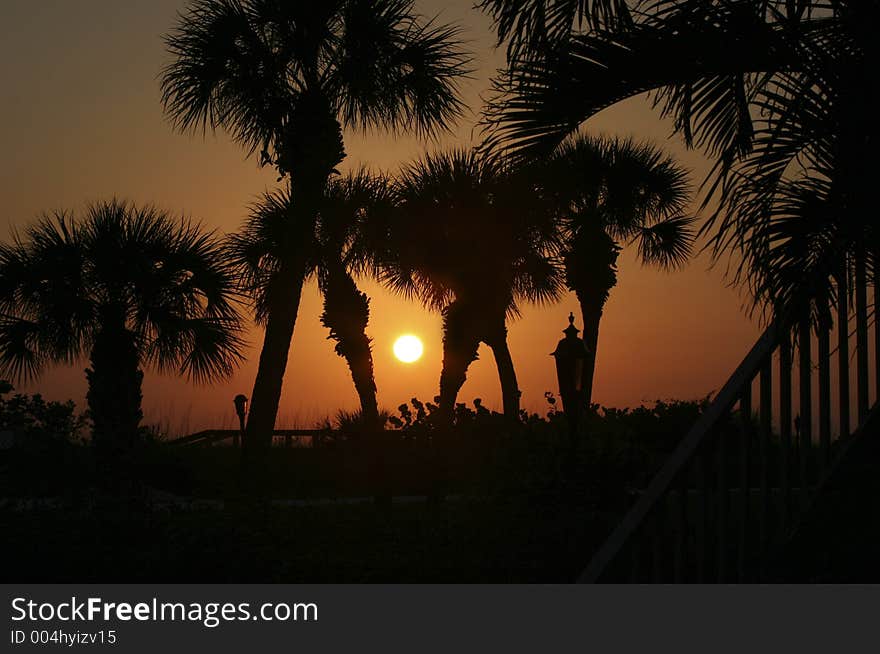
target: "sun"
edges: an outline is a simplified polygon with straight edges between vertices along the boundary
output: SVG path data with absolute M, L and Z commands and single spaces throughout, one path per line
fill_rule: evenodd
M 422 341 L 418 337 L 409 334 L 398 337 L 393 346 L 393 352 L 397 359 L 405 363 L 412 363 L 420 359 L 423 353 L 424 349 Z

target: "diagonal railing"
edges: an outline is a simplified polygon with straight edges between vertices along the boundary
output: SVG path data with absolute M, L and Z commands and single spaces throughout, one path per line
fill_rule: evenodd
M 868 290 L 878 286 L 867 282 L 864 259 L 856 260 L 851 281 L 845 271 L 836 277 L 837 294 L 836 315 L 832 325 L 828 300 L 814 300 L 820 324 L 813 326 L 807 313 L 795 325 L 771 324 L 598 551 L 580 577 L 579 582 L 699 582 L 760 581 L 768 558 L 785 542 L 821 484 L 842 444 L 854 433 L 852 416 L 859 427 L 867 418 L 880 376 L 880 328 L 873 321 L 873 342 L 869 344 Z M 872 292 L 874 316 L 878 315 L 878 293 Z

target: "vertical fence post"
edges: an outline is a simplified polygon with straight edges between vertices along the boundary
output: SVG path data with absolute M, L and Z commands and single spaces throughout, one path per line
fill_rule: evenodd
M 827 294 L 823 294 L 817 299 L 819 319 L 817 331 L 819 375 L 818 379 L 819 401 L 819 436 L 820 446 L 819 473 L 821 477 L 826 473 L 830 455 L 831 425 L 830 361 L 830 310 Z
M 751 497 L 750 462 L 750 451 L 752 431 L 752 389 L 751 382 L 748 382 L 740 401 L 741 427 L 740 454 L 740 493 L 738 531 L 739 538 L 737 564 L 737 578 L 740 583 L 745 582 L 748 551 L 749 532 L 748 534 L 749 508 Z
M 846 439 L 850 433 L 850 401 L 849 356 L 849 328 L 847 268 L 845 260 L 837 273 L 837 311 L 838 351 L 839 425 L 839 439 Z
M 716 457 L 717 479 L 717 516 L 716 521 L 717 537 L 717 581 L 722 582 L 726 579 L 727 571 L 728 536 L 728 522 L 729 488 L 727 470 L 727 439 L 724 427 L 722 427 L 716 437 L 717 441 Z
M 685 567 L 689 559 L 687 555 L 688 537 L 689 474 L 690 466 L 685 466 L 678 479 L 678 511 L 677 530 L 673 569 L 673 582 L 678 583 L 685 581 Z
M 699 526 L 697 534 L 697 582 L 702 583 L 708 579 L 709 559 L 709 537 L 711 522 L 711 491 L 708 479 L 710 466 L 711 452 L 708 446 L 704 444 L 697 456 L 698 489 L 697 494 L 699 505 Z
M 868 332 L 867 309 L 867 290 L 866 267 L 864 252 L 863 249 L 856 254 L 855 269 L 856 326 L 857 346 L 857 393 L 858 421 L 860 425 L 864 422 L 868 411 Z
M 651 544 L 652 549 L 651 556 L 651 581 L 654 583 L 659 583 L 663 581 L 663 540 L 665 532 L 665 497 L 658 502 L 653 514 L 650 518 Z
M 807 308 L 798 323 L 799 375 L 799 398 L 800 436 L 798 445 L 799 453 L 799 472 L 801 508 L 806 507 L 809 497 L 809 463 L 812 441 L 812 401 L 811 378 L 812 369 L 811 354 L 811 329 L 809 308 Z
M 875 402 L 880 401 L 880 324 L 878 324 L 878 317 L 880 317 L 880 293 L 877 292 L 880 287 L 880 257 L 877 252 L 874 252 L 872 257 L 873 265 L 873 297 L 874 319 L 874 348 L 875 370 Z
M 780 530 L 783 535 L 787 532 L 788 526 L 790 499 L 790 487 L 789 472 L 792 422 L 791 409 L 791 381 L 792 357 L 790 335 L 787 331 L 780 339 L 779 377 L 780 429 Z
M 770 465 L 770 442 L 772 431 L 772 354 L 762 367 L 760 373 L 759 390 L 760 400 L 760 443 L 759 447 L 760 465 L 760 490 L 759 531 L 760 551 L 762 556 L 768 542 L 768 514 L 770 503 L 769 471 Z

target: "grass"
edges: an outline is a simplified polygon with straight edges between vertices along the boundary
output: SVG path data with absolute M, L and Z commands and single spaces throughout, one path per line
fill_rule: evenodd
M 338 505 L 286 508 L 231 506 L 223 510 L 160 510 L 122 504 L 107 505 L 98 510 L 49 509 L 26 511 L 0 510 L 4 526 L 3 555 L 8 562 L 6 581 L 51 582 L 285 582 L 289 583 L 392 582 L 499 582 L 548 583 L 573 581 L 611 525 L 612 517 L 598 513 L 588 501 L 565 495 L 449 500 L 441 504 Z
M 172 449 L 155 442 L 138 451 L 128 471 L 146 485 L 185 497 L 225 499 L 223 508 L 163 508 L 138 500 L 113 499 L 93 492 L 99 480 L 89 447 L 48 440 L 43 446 L 0 454 L 0 498 L 55 498 L 56 508 L 0 509 L 4 531 L 0 552 L 11 562 L 7 578 L 33 581 L 124 582 L 568 582 L 574 580 L 631 502 L 628 490 L 647 481 L 701 409 L 694 403 L 659 404 L 654 408 L 596 413 L 589 419 L 572 460 L 564 420 L 558 415 L 527 417 L 516 429 L 481 408 L 461 414 L 461 431 L 450 454 L 446 502 L 301 506 L 242 503 L 238 496 L 238 452 L 228 447 Z M 267 496 L 286 499 L 388 495 L 425 495 L 437 488 L 438 466 L 430 451 L 434 433 L 429 406 L 418 404 L 384 446 L 345 439 L 316 448 L 274 448 L 264 479 Z

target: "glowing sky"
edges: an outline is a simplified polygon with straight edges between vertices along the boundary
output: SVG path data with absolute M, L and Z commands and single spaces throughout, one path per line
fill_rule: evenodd
M 161 114 L 157 76 L 166 58 L 160 36 L 174 25 L 176 12 L 187 4 L 181 0 L 122 2 L 115 0 L 4 0 L 0 5 L 0 74 L 4 96 L 0 108 L 0 198 L 0 236 L 7 239 L 13 227 L 26 225 L 38 212 L 61 207 L 79 209 L 87 202 L 115 195 L 190 215 L 221 231 L 234 231 L 255 195 L 275 185 L 273 172 L 261 170 L 222 134 L 204 140 L 174 134 Z M 622 407 L 660 398 L 696 398 L 719 388 L 757 336 L 760 327 L 744 315 L 742 294 L 726 286 L 723 263 L 710 271 L 708 256 L 699 256 L 685 271 L 670 274 L 641 269 L 629 250 L 621 255 L 619 282 L 607 306 L 601 329 L 594 401 Z M 441 360 L 440 318 L 365 281 L 361 286 L 372 298 L 371 325 L 380 406 L 393 408 L 414 395 L 427 400 L 436 394 Z M 336 356 L 319 321 L 320 297 L 311 283 L 302 298 L 277 426 L 310 426 L 341 408 L 356 408 L 356 396 L 344 361 Z M 262 334 L 254 329 L 249 360 L 231 380 L 209 387 L 193 387 L 174 377 L 146 376 L 144 403 L 147 422 L 161 422 L 174 433 L 233 425 L 232 397 L 240 391 L 250 396 Z M 544 412 L 544 391 L 557 389 L 550 355 L 571 311 L 579 315 L 573 296 L 553 307 L 525 309 L 523 318 L 510 325 L 510 341 L 526 409 Z M 503 64 L 503 52 L 494 50 L 488 18 L 471 9 L 474 0 L 416 2 L 422 13 L 462 23 L 478 70 L 463 88 L 473 111 L 442 144 L 471 142 L 477 113 L 493 71 Z M 674 153 L 702 179 L 707 163 L 698 153 L 687 152 L 643 99 L 635 99 L 607 110 L 587 123 L 587 130 L 655 139 Z M 390 170 L 438 144 L 380 134 L 346 134 L 347 167 L 363 164 Z M 500 408 L 500 390 L 491 353 L 483 346 L 459 398 L 464 402 L 480 396 L 489 407 Z M 27 390 L 56 399 L 72 398 L 84 407 L 84 365 L 50 370 Z M 394 357 L 391 345 L 400 334 L 415 334 L 425 343 L 424 355 L 417 363 L 403 364 Z

